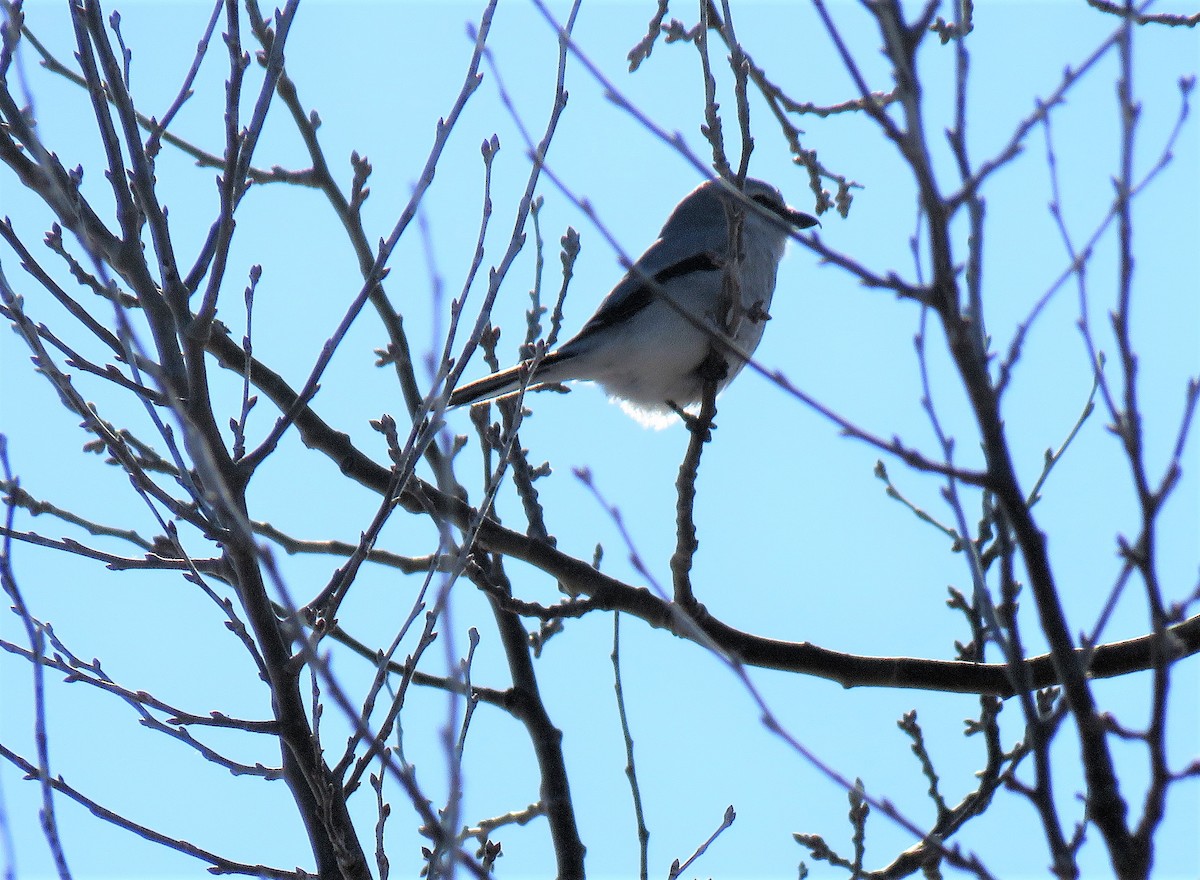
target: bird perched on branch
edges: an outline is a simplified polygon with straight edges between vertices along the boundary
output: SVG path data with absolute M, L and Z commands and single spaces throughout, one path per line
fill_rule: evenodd
M 724 374 L 717 387 L 721 390 L 734 378 L 760 343 L 776 283 L 776 273 L 792 231 L 817 225 L 816 218 L 789 207 L 778 189 L 760 180 L 748 179 L 741 193 L 725 180 L 712 179 L 695 188 L 675 207 L 655 241 L 611 291 L 579 333 L 556 350 L 455 389 L 448 402 L 453 407 L 511 394 L 523 387 L 574 380 L 594 381 L 643 424 L 666 424 L 674 406 L 683 407 L 700 400 L 705 382 L 704 367 L 711 352 L 724 359 Z

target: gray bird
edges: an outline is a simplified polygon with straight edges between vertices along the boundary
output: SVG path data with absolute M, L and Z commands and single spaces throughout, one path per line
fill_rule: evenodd
M 530 381 L 531 386 L 574 380 L 595 381 L 640 422 L 660 425 L 668 421 L 672 403 L 684 407 L 701 399 L 704 381 L 701 370 L 715 335 L 730 340 L 736 348 L 750 356 L 760 342 L 776 283 L 776 273 L 792 230 L 817 226 L 816 218 L 787 206 L 778 188 L 759 180 L 747 179 L 743 195 L 718 178 L 699 185 L 676 206 L 653 244 L 616 285 L 576 336 L 543 357 Z M 519 391 L 524 363 L 454 389 L 448 403 L 453 408 Z M 735 206 L 742 210 L 741 252 L 733 270 L 742 305 L 734 316 L 719 315 L 730 252 L 730 222 Z M 723 389 L 746 364 L 742 358 L 726 352 L 727 371 L 718 388 Z M 662 292 L 695 319 L 699 327 L 679 313 Z

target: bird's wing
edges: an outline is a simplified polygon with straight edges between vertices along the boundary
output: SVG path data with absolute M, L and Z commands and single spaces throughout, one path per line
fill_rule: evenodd
M 696 246 L 681 254 L 679 247 L 667 247 L 662 239 L 657 240 L 604 299 L 594 314 L 575 337 L 559 350 L 568 349 L 572 343 L 593 333 L 626 321 L 646 307 L 653 300 L 655 284 L 661 286 L 672 280 L 699 272 L 721 271 L 718 247 L 720 243 L 718 236 L 697 236 Z M 647 278 L 653 279 L 654 284 L 647 283 Z M 705 244 L 712 244 L 713 248 L 706 248 Z

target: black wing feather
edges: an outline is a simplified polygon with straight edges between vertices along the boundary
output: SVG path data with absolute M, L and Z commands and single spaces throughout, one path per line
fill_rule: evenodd
M 654 296 L 654 285 L 642 283 L 616 305 L 602 309 L 586 324 L 579 334 L 581 336 L 622 323 L 648 306 Z M 697 272 L 706 271 L 719 271 L 722 267 L 715 257 L 707 253 L 701 253 L 689 257 L 659 271 L 653 277 L 653 281 L 660 286 L 673 279 Z

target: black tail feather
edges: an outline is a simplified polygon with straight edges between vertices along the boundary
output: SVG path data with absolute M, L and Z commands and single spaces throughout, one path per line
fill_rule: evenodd
M 448 406 L 453 408 L 494 398 L 517 392 L 527 377 L 530 362 L 526 361 L 517 365 L 455 388 L 449 399 Z M 559 375 L 548 375 L 545 368 L 552 366 L 562 360 L 559 352 L 555 351 L 546 355 L 539 364 L 530 386 L 556 381 L 567 378 Z

